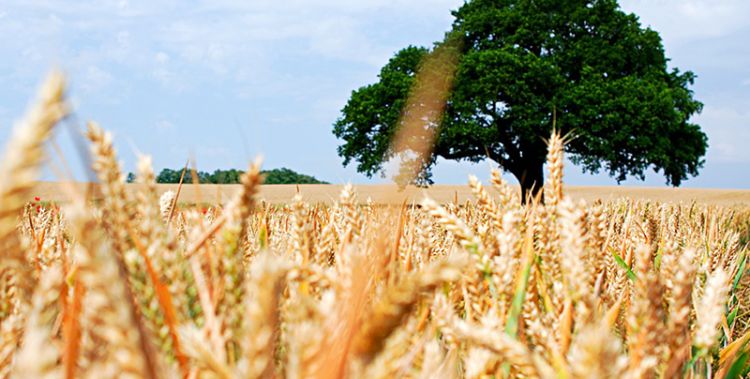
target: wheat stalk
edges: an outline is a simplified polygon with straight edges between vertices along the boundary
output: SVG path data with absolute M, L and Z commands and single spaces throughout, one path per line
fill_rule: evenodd
M 39 166 L 44 160 L 44 143 L 49 137 L 53 128 L 68 112 L 68 106 L 64 99 L 65 81 L 62 74 L 55 71 L 48 76 L 38 94 L 38 99 L 29 109 L 23 119 L 16 124 L 0 165 L 0 228 L 0 248 L 3 252 L 3 257 L 0 261 L 0 269 L 4 270 L 9 269 L 13 270 L 14 282 L 13 288 L 18 294 L 21 306 L 25 306 L 30 299 L 35 275 L 22 250 L 21 241 L 16 232 L 18 217 L 27 202 L 32 199 L 31 190 L 38 174 Z

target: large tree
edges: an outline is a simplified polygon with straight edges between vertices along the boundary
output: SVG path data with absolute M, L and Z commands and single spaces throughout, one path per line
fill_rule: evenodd
M 702 110 L 702 104 L 694 99 L 691 88 L 696 75 L 669 67 L 660 36 L 653 29 L 641 27 L 637 16 L 623 12 L 615 0 L 470 0 L 453 13 L 455 19 L 448 39 L 459 40 L 461 56 L 456 67 L 454 84 L 435 138 L 434 155 L 424 162 L 424 173 L 418 177 L 429 181 L 429 172 L 437 157 L 476 162 L 489 158 L 519 179 L 526 200 L 528 194 L 536 194 L 542 185 L 546 148 L 545 139 L 550 136 L 554 122 L 559 131 L 570 136 L 566 149 L 573 162 L 590 172 L 605 170 L 620 182 L 630 175 L 643 179 L 645 171 L 650 168 L 663 173 L 668 184 L 677 186 L 690 175 L 697 175 L 707 148 L 707 136 L 689 118 Z M 338 149 L 346 165 L 356 160 L 358 170 L 370 176 L 383 170 L 384 163 L 396 155 L 389 147 L 400 120 L 415 77 L 430 49 L 411 46 L 400 51 L 382 68 L 377 82 L 354 91 L 334 126 L 334 134 L 344 142 Z

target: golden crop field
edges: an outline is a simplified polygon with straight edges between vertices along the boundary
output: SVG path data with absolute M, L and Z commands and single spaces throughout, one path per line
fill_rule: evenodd
M 675 188 L 594 186 L 568 186 L 565 193 L 574 200 L 584 200 L 588 202 L 617 200 L 625 198 L 672 203 L 696 203 L 708 205 L 735 206 L 750 206 L 750 190 Z M 443 185 L 437 184 L 427 188 L 409 188 L 400 192 L 395 185 L 354 185 L 360 204 L 365 205 L 369 200 L 375 205 L 410 203 L 417 202 L 427 196 L 442 204 L 453 202 L 466 203 L 474 198 L 470 188 L 464 185 Z M 276 184 L 274 185 L 261 185 L 257 195 L 258 199 L 269 204 L 288 204 L 298 192 L 303 194 L 307 203 L 331 205 L 335 203 L 345 185 L 321 184 Z M 234 184 L 202 184 L 198 186 L 186 183 L 180 190 L 179 201 L 189 204 L 224 204 L 240 190 L 241 186 Z M 83 183 L 64 184 L 55 182 L 41 182 L 35 184 L 32 193 L 45 201 L 66 202 L 71 200 L 62 187 L 71 185 L 78 191 L 90 191 L 92 198 L 101 199 L 101 190 L 97 184 Z M 156 184 L 156 190 L 159 195 L 169 191 L 177 192 L 179 186 L 175 184 Z M 127 192 L 138 192 L 141 188 L 141 184 L 125 184 Z M 513 191 L 520 192 L 516 185 Z
M 750 324 L 747 261 L 750 215 L 747 205 L 745 192 L 623 190 L 634 199 L 617 199 L 597 190 L 564 188 L 562 174 L 562 141 L 555 135 L 550 141 L 545 202 L 521 205 L 516 191 L 495 171 L 489 184 L 470 178 L 466 187 L 442 187 L 414 195 L 415 204 L 405 203 L 389 188 L 318 187 L 262 187 L 259 162 L 251 163 L 240 184 L 217 198 L 214 187 L 184 187 L 180 199 L 156 185 L 149 157 L 139 159 L 137 186 L 126 186 L 109 133 L 92 122 L 87 126 L 93 165 L 100 182 L 95 199 L 84 187 L 58 184 L 46 194 L 34 181 L 44 156 L 42 147 L 54 125 L 68 112 L 62 77 L 53 75 L 42 90 L 40 99 L 19 124 L 0 166 L 0 377 L 55 378 L 173 378 L 490 378 L 738 378 L 748 371 Z M 59 204 L 34 203 L 34 196 L 50 199 L 63 193 Z M 178 202 L 214 202 L 222 205 L 175 207 Z

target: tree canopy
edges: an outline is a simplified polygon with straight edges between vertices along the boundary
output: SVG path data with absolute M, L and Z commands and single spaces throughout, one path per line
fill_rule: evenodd
M 569 138 L 565 148 L 573 162 L 592 174 L 604 169 L 619 182 L 631 175 L 642 179 L 649 168 L 664 175 L 668 184 L 677 186 L 690 175 L 697 175 L 707 148 L 707 136 L 689 118 L 702 110 L 702 104 L 693 98 L 692 85 L 696 76 L 692 72 L 670 67 L 658 32 L 640 25 L 637 15 L 624 13 L 615 0 L 471 0 L 452 13 L 455 18 L 448 36 L 459 39 L 461 56 L 457 65 L 454 83 L 436 134 L 434 153 L 423 169 L 429 172 L 437 157 L 475 162 L 489 158 L 519 179 L 525 195 L 534 194 L 542 187 L 546 142 L 554 127 Z M 399 50 L 381 70 L 377 82 L 353 91 L 332 131 L 343 142 L 337 150 L 346 166 L 356 160 L 357 170 L 370 176 L 383 171 L 384 163 L 395 156 L 390 146 L 417 73 L 426 57 L 439 47 L 439 42 L 434 49 L 412 46 Z M 429 180 L 429 173 L 418 178 Z
M 264 175 L 264 184 L 328 184 L 327 182 L 321 181 L 312 176 L 301 174 L 287 168 L 280 168 L 260 172 Z M 245 172 L 241 170 L 233 169 L 224 170 L 218 169 L 211 173 L 200 171 L 197 172 L 199 183 L 204 184 L 236 184 L 240 182 L 240 176 Z M 165 168 L 160 171 L 156 178 L 156 183 L 178 184 L 180 180 L 182 169 L 173 169 Z M 135 182 L 135 175 L 131 173 L 128 176 L 128 182 Z M 184 181 L 188 183 L 192 182 L 191 176 L 187 175 Z
M 301 174 L 287 168 L 281 168 L 279 169 L 274 169 L 262 172 L 265 177 L 264 184 L 329 184 L 329 183 L 319 180 L 312 176 Z

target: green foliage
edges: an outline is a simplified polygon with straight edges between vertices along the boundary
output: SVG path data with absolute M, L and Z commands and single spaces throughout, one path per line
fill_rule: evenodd
M 164 168 L 156 177 L 156 183 L 163 183 L 176 184 L 180 182 L 181 174 L 183 169 L 175 170 Z
M 264 184 L 330 184 L 319 180 L 314 177 L 297 173 L 292 170 L 285 168 L 281 168 L 261 172 L 265 175 Z
M 476 162 L 489 158 L 517 177 L 525 189 L 542 185 L 546 149 L 545 140 L 551 133 L 554 119 L 558 130 L 572 137 L 565 148 L 572 160 L 586 171 L 597 172 L 603 169 L 620 182 L 630 175 L 643 178 L 647 168 L 664 174 L 668 184 L 677 186 L 690 175 L 697 175 L 706 151 L 707 137 L 689 118 L 702 110 L 702 104 L 694 99 L 690 88 L 696 76 L 692 73 L 667 68 L 667 60 L 658 32 L 640 26 L 637 16 L 623 12 L 615 0 L 471 0 L 452 13 L 455 18 L 450 36 L 461 36 L 463 48 L 455 82 L 435 144 L 435 155 L 443 158 Z M 429 49 L 411 46 L 398 52 L 380 72 L 378 82 L 354 90 L 332 132 L 344 142 L 337 150 L 346 165 L 356 160 L 358 170 L 370 176 L 382 171 L 384 162 L 390 158 L 388 149 L 416 73 Z M 425 170 L 429 171 L 435 161 L 434 157 Z
M 265 177 L 264 184 L 328 184 L 327 182 L 321 181 L 312 176 L 301 174 L 287 168 L 271 169 L 261 172 Z M 240 177 L 243 173 L 243 170 L 232 169 L 227 170 L 216 170 L 212 173 L 201 171 L 197 172 L 198 179 L 201 184 L 236 184 L 240 182 Z M 176 170 L 165 168 L 156 177 L 156 182 L 160 183 L 175 184 L 179 183 L 182 169 Z M 192 181 L 190 173 L 185 176 L 185 183 L 191 183 Z M 134 176 L 131 172 L 128 176 L 129 183 L 134 180 Z
M 428 49 L 410 46 L 398 52 L 381 71 L 378 82 L 361 88 L 353 92 L 349 101 L 343 109 L 343 117 L 338 120 L 334 126 L 334 134 L 347 142 L 338 147 L 338 154 L 344 158 L 344 165 L 348 165 L 353 159 L 358 162 L 357 170 L 371 176 L 380 171 L 392 137 L 411 88 L 420 63 L 428 53 Z

